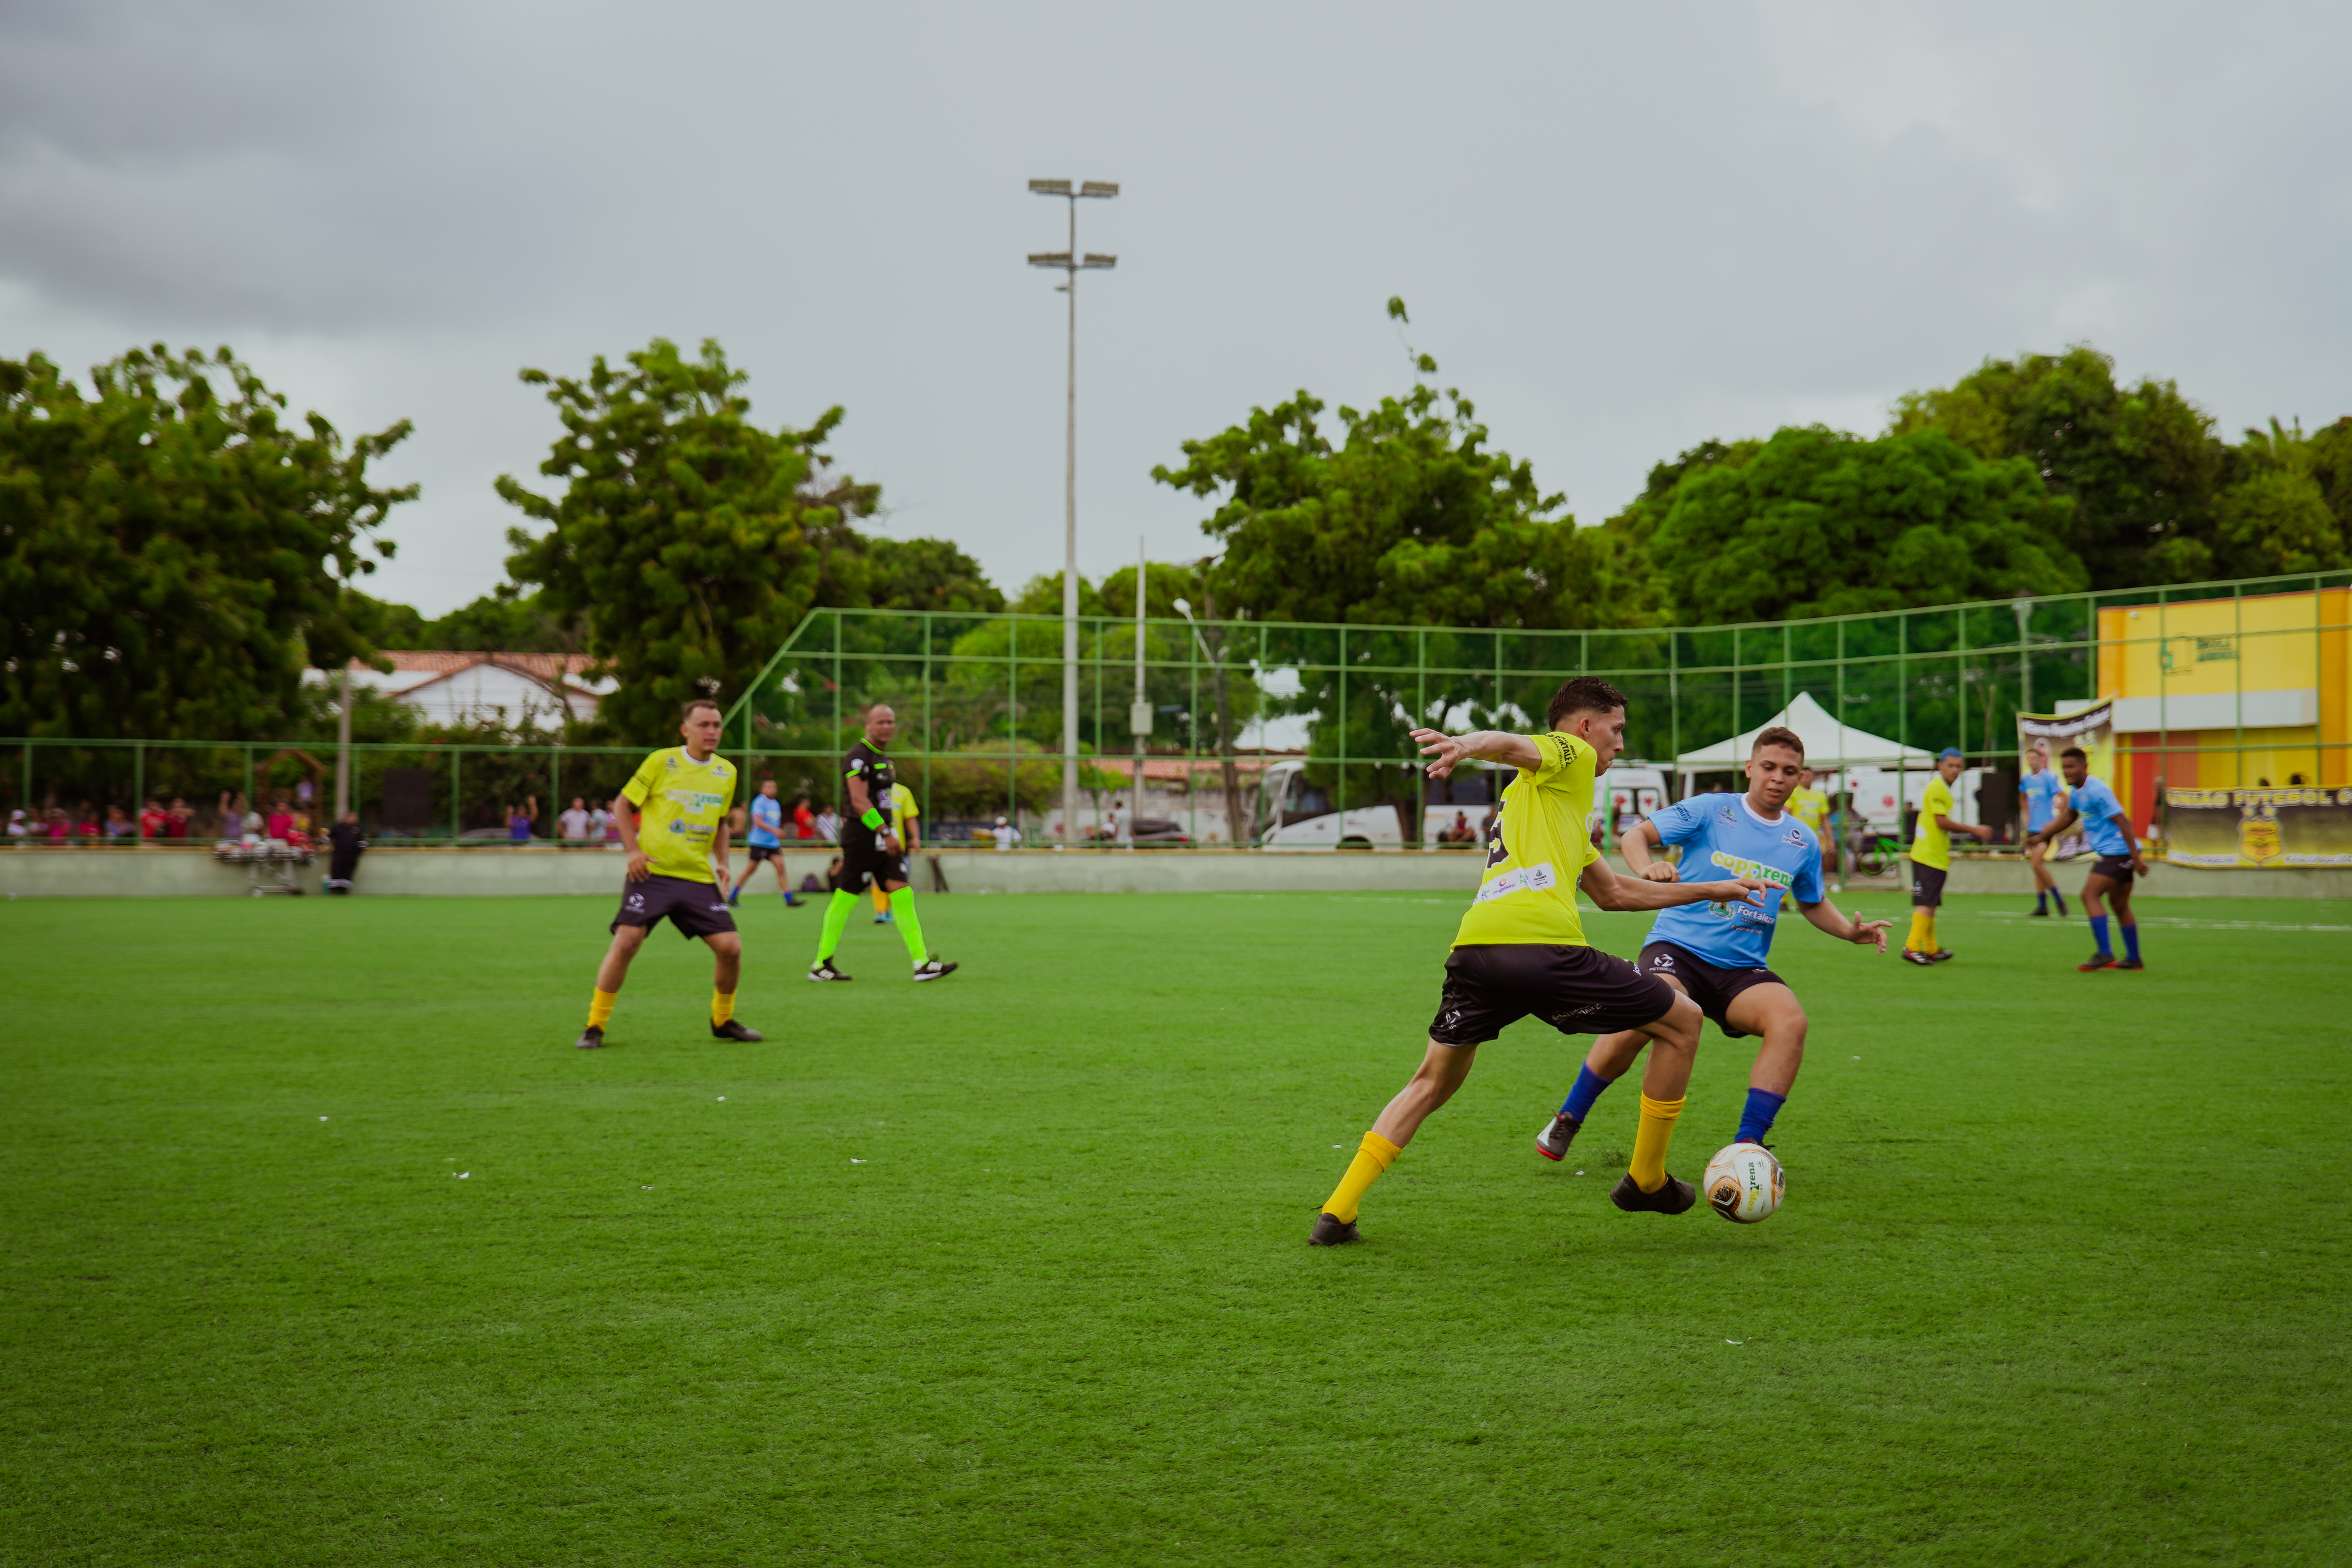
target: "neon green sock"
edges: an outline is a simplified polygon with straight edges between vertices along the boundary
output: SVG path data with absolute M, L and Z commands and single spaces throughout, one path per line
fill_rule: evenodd
M 928 956 L 910 887 L 898 889 L 889 894 L 890 910 L 905 945 L 915 965 L 919 966 Z
M 833 894 L 824 914 L 820 947 L 814 963 L 822 963 L 833 957 L 853 911 L 858 904 L 857 894 L 837 889 Z

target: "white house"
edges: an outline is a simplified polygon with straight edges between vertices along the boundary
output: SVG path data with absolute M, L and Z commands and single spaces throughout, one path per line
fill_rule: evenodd
M 354 660 L 350 668 L 353 686 L 371 686 L 389 697 L 416 707 L 427 721 L 452 724 L 490 720 L 519 728 L 558 721 L 565 708 L 577 720 L 593 719 L 602 697 L 615 687 L 610 678 L 587 678 L 593 660 L 583 655 L 409 650 L 386 653 L 394 668 L 388 675 Z

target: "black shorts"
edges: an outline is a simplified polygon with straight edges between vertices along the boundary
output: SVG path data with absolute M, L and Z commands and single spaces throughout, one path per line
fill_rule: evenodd
M 1935 908 L 1940 906 L 1948 873 L 1947 868 L 1930 867 L 1913 861 L 1912 866 L 1911 902 L 1916 907 Z
M 2106 878 L 2116 882 L 2127 884 L 2133 881 L 2136 875 L 2132 858 L 2126 856 L 2101 856 L 2095 858 L 2091 868 L 2092 875 Z
M 694 939 L 738 930 L 725 902 L 725 893 L 712 884 L 653 873 L 644 881 L 626 885 L 621 905 L 610 929 L 616 931 L 623 925 L 648 928 L 667 918 L 682 936 Z
M 754 867 L 770 858 L 781 859 L 783 850 L 778 846 L 751 845 L 749 848 L 749 864 Z
M 1636 965 L 1646 975 L 1670 976 L 1678 981 L 1707 1018 L 1714 1022 L 1727 1038 L 1743 1037 L 1748 1032 L 1730 1026 L 1724 1016 L 1732 1001 L 1748 988 L 1763 984 L 1787 984 L 1774 972 L 1765 967 L 1726 967 L 1713 963 L 1686 949 L 1672 942 L 1654 942 L 1643 947 Z
M 1675 998 L 1672 988 L 1622 959 L 1581 945 L 1484 944 L 1455 947 L 1448 957 L 1440 1007 L 1429 1031 L 1433 1041 L 1449 1046 L 1476 1045 L 1495 1038 L 1503 1027 L 1530 1015 L 1568 1034 L 1607 1034 L 1652 1023 L 1672 1010 Z
M 856 893 L 865 891 L 869 883 L 880 885 L 910 883 L 905 856 L 884 853 L 877 839 L 861 847 L 844 844 L 842 869 L 830 879 L 834 890 Z

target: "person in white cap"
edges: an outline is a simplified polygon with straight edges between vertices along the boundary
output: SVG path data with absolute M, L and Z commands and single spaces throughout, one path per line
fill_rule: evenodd
M 1001 813 L 996 818 L 993 833 L 994 847 L 1000 851 L 1008 851 L 1017 844 L 1021 837 L 1019 829 L 1009 824 L 1007 816 Z

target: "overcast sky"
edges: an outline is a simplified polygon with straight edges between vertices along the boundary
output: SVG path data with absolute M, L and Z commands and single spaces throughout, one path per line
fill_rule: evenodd
M 558 426 L 519 367 L 572 373 L 656 337 L 722 341 L 766 424 L 803 423 L 839 402 L 843 467 L 884 487 L 889 532 L 956 539 L 1009 589 L 1061 561 L 1064 301 L 1024 253 L 1063 247 L 1065 205 L 1026 194 L 1031 176 L 1119 181 L 1121 196 L 1082 206 L 1080 245 L 1120 258 L 1080 285 L 1079 448 L 1081 570 L 1202 554 L 1203 504 L 1150 483 L 1150 466 L 1293 389 L 1362 403 L 1410 382 L 1387 296 L 1410 301 L 1412 342 L 1588 524 L 1621 507 L 1655 460 L 1700 441 L 1814 419 L 1870 431 L 1902 391 L 1948 383 L 1985 357 L 2094 342 L 2128 374 L 2175 378 L 2230 431 L 2275 414 L 2315 424 L 2352 411 L 2351 6 L 2136 5 L 399 5 L 7 0 L 0 5 L 0 358 L 40 349 L 76 372 L 135 342 L 231 343 L 294 403 L 353 431 L 415 421 L 387 477 L 423 482 L 376 591 L 438 614 L 499 582 L 511 513 L 489 489 L 502 470 L 530 479 Z

